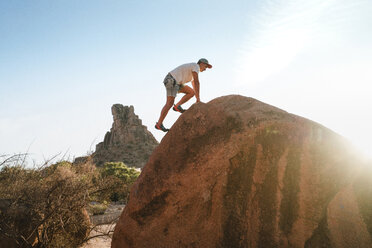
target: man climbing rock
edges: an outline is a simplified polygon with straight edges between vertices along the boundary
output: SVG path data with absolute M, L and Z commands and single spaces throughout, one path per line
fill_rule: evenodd
M 212 68 L 207 59 L 202 58 L 196 63 L 189 63 L 181 65 L 176 68 L 168 73 L 163 82 L 165 86 L 167 95 L 166 103 L 163 108 L 161 112 L 160 117 L 158 121 L 155 126 L 156 129 L 166 132 L 170 129 L 165 128 L 162 123 L 168 113 L 169 109 L 173 106 L 173 110 L 182 113 L 186 110 L 180 106 L 195 96 L 196 98 L 196 102 L 200 102 L 200 91 L 198 73 L 204 71 L 208 68 Z M 175 98 L 177 93 L 181 93 L 185 94 L 177 104 L 174 104 Z M 192 83 L 193 89 L 185 85 L 187 83 L 191 81 Z

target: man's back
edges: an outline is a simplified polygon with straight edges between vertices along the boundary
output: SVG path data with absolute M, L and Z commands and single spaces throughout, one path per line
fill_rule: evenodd
M 196 63 L 188 63 L 179 66 L 170 72 L 170 73 L 174 78 L 178 84 L 184 84 L 193 80 L 193 76 L 192 73 L 193 71 L 199 73 L 200 69 L 199 65 Z

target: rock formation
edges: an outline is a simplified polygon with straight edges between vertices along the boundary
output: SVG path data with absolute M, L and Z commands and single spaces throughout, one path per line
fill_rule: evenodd
M 93 160 L 97 165 L 101 165 L 106 162 L 123 162 L 129 166 L 141 168 L 145 165 L 154 148 L 158 145 L 158 143 L 151 133 L 147 130 L 146 126 L 142 125 L 142 121 L 135 115 L 133 106 L 124 106 L 120 104 L 116 104 L 112 106 L 113 124 L 110 132 L 107 132 L 104 138 L 104 141 L 100 143 L 96 146 L 96 150 L 93 154 Z
M 195 104 L 178 119 L 151 156 L 142 173 L 132 188 L 129 202 L 123 212 L 115 229 L 112 244 L 113 248 L 139 247 L 143 248 L 150 247 L 265 247 L 372 247 L 372 175 L 342 137 L 321 125 L 250 98 L 239 96 L 224 96 L 216 99 L 206 104 L 202 103 Z

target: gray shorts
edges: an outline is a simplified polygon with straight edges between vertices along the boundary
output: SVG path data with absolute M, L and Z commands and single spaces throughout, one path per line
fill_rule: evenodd
M 171 96 L 176 97 L 176 96 L 179 91 L 183 86 L 178 84 L 177 83 L 176 81 L 170 73 L 168 73 L 163 82 L 166 88 L 166 90 L 167 96 Z

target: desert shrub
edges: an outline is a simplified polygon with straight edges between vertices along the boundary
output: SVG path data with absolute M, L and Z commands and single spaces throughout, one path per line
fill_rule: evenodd
M 101 170 L 101 175 L 103 179 L 110 185 L 112 185 L 111 190 L 107 196 L 109 200 L 114 201 L 122 201 L 125 203 L 128 201 L 130 189 L 131 186 L 136 180 L 140 174 L 140 172 L 133 168 L 128 167 L 122 162 L 106 162 Z
M 90 199 L 90 195 L 98 191 L 97 186 L 92 184 L 93 178 L 98 177 L 94 165 L 85 164 L 75 168 L 70 162 L 61 162 L 45 168 L 35 168 L 29 169 L 22 166 L 14 165 L 4 165 L 0 172 L 0 238 L 5 244 L 0 242 L 0 247 L 77 247 L 85 241 L 90 230 L 90 223 L 88 214 L 85 209 Z
M 68 248 L 77 247 L 87 240 L 87 236 L 92 227 L 88 216 L 89 202 L 96 201 L 102 203 L 111 200 L 118 200 L 127 201 L 130 187 L 140 173 L 134 169 L 129 168 L 122 163 L 108 163 L 102 168 L 97 169 L 94 165 L 89 162 L 81 164 L 73 164 L 67 161 L 63 161 L 47 166 L 28 168 L 22 165 L 23 157 L 5 158 L 0 155 L 0 247 L 10 248 L 14 247 L 57 248 L 61 247 Z M 93 209 L 92 214 L 103 213 L 108 204 L 101 204 Z

